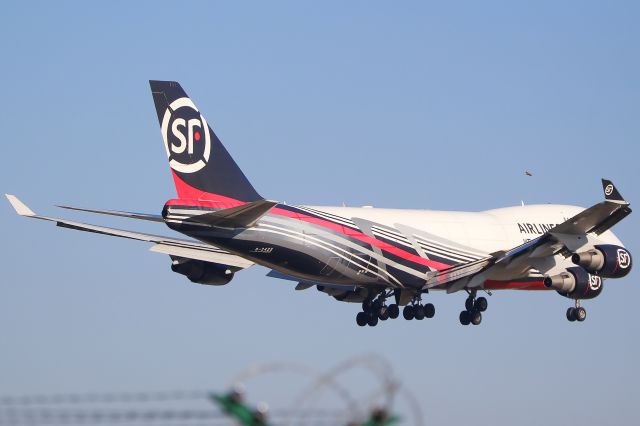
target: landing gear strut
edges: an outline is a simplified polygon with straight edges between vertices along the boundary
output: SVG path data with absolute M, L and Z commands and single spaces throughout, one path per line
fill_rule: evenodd
M 585 320 L 587 315 L 586 309 L 580 305 L 580 300 L 575 300 L 575 307 L 571 307 L 567 309 L 566 315 L 567 319 L 571 322 L 575 322 L 576 321 L 581 322 Z
M 475 289 L 468 291 L 469 295 L 465 302 L 465 309 L 460 313 L 459 320 L 462 325 L 467 325 L 471 324 L 478 325 L 482 322 L 482 312 L 486 311 L 488 307 L 488 300 L 484 297 L 480 297 L 476 298 L 477 290 Z

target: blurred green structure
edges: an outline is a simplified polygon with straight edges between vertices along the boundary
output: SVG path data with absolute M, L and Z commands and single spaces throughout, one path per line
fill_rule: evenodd
M 211 400 L 215 403 L 227 414 L 238 421 L 243 426 L 272 426 L 267 422 L 266 415 L 266 407 L 260 407 L 260 405 L 255 409 L 248 406 L 244 401 L 243 394 L 240 389 L 235 389 L 225 394 L 220 394 L 212 393 L 210 396 Z
M 400 416 L 390 415 L 383 409 L 377 409 L 372 412 L 370 416 L 365 422 L 361 423 L 354 423 L 354 425 L 361 426 L 389 426 L 397 424 L 400 422 Z

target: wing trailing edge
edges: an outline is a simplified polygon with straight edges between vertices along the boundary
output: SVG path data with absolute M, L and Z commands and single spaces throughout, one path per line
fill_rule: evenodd
M 129 218 L 134 219 L 150 221 L 157 222 L 164 222 L 163 216 L 159 215 L 122 211 L 109 210 L 105 210 L 85 208 L 76 207 L 63 205 L 57 205 L 57 207 L 69 210 L 85 212 Z

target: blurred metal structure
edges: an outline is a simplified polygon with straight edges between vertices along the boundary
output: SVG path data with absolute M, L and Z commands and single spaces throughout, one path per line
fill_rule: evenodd
M 419 403 L 407 389 L 394 377 L 391 364 L 384 358 L 373 354 L 349 359 L 322 372 L 303 364 L 284 362 L 256 364 L 234 375 L 226 388 L 229 393 L 215 394 L 209 390 L 185 390 L 134 392 L 81 393 L 11 396 L 0 397 L 0 426 L 24 426 L 73 425 L 77 426 L 110 425 L 126 426 L 147 425 L 167 426 L 226 425 L 235 424 L 229 417 L 230 410 L 222 404 L 229 401 L 241 403 L 243 410 L 254 406 L 244 401 L 244 388 L 254 380 L 265 375 L 291 373 L 302 378 L 300 382 L 301 391 L 293 392 L 287 409 L 278 408 L 267 412 L 263 403 L 257 405 L 254 413 L 264 419 L 264 423 L 246 423 L 290 426 L 307 425 L 319 426 L 404 424 L 422 426 L 423 418 Z M 372 386 L 346 381 L 344 375 L 354 370 L 363 370 L 376 385 Z M 340 405 L 335 408 L 316 408 L 317 403 L 327 391 Z M 404 411 L 398 416 L 394 408 L 397 401 L 402 401 Z M 232 395 L 240 395 L 236 401 Z

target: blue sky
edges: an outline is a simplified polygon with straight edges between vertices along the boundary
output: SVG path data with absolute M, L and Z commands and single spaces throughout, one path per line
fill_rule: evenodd
M 148 86 L 148 79 L 179 80 L 260 193 L 269 198 L 294 203 L 458 210 L 481 210 L 526 202 L 589 205 L 601 200 L 600 176 L 612 178 L 632 205 L 640 199 L 638 183 L 640 67 L 638 2 L 284 2 L 152 2 L 79 2 L 5 3 L 0 19 L 2 101 L 0 107 L 4 154 L 0 177 L 1 191 L 17 194 L 38 212 L 169 234 L 163 227 L 55 211 L 56 203 L 157 213 L 174 193 Z M 266 269 L 253 268 L 237 275 L 231 285 L 217 289 L 193 285 L 169 270 L 169 258 L 148 252 L 146 244 L 68 231 L 16 217 L 8 205 L 1 209 L 3 274 L 0 287 L 0 394 L 218 387 L 250 362 L 287 359 L 327 367 L 356 354 L 377 353 L 389 359 L 406 386 L 419 398 L 432 423 L 459 424 L 474 421 L 526 425 L 576 423 L 588 425 L 637 421 L 636 398 L 640 359 L 637 272 L 620 281 L 608 281 L 601 297 L 585 303 L 590 317 L 580 325 L 567 323 L 563 313 L 571 302 L 553 293 L 494 293 L 481 327 L 463 327 L 456 321 L 465 296 L 435 293 L 436 318 L 421 322 L 394 321 L 372 329 L 355 327 L 356 305 L 341 304 L 314 290 L 295 292 L 289 284 L 265 277 Z M 633 253 L 640 253 L 639 227 L 635 213 L 614 229 Z M 286 386 L 266 386 L 273 405 L 282 406 L 291 399 Z

